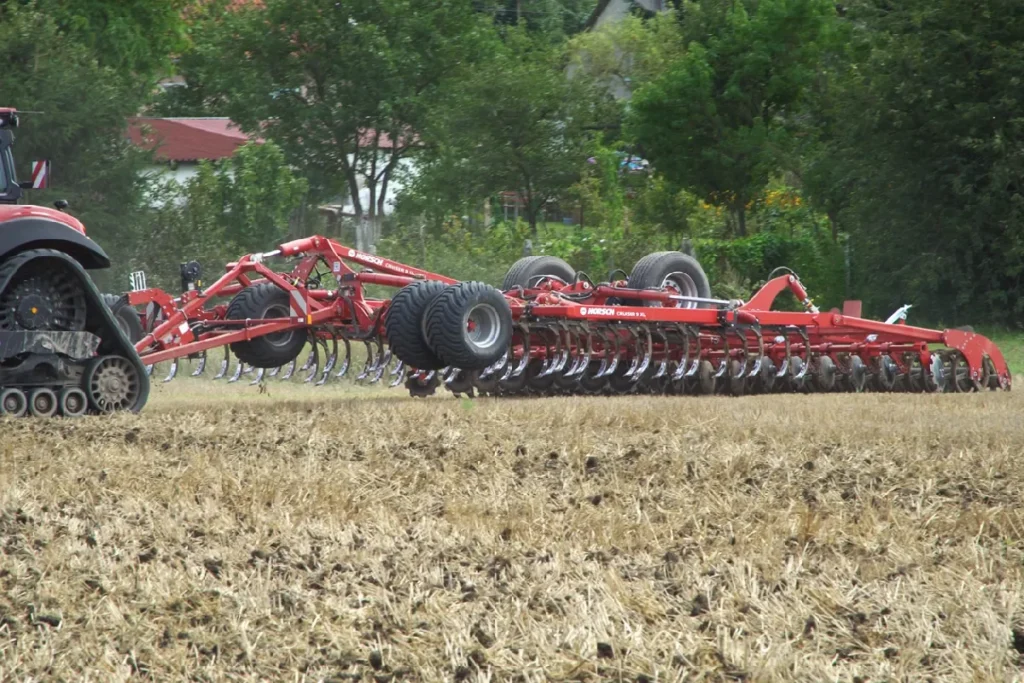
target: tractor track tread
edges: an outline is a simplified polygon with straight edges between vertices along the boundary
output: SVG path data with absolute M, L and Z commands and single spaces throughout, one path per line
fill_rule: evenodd
M 696 274 L 695 283 L 698 289 L 698 296 L 705 298 L 710 298 L 711 292 L 708 278 L 697 260 L 691 256 L 679 251 L 663 251 L 649 254 L 640 259 L 634 266 L 628 278 L 628 287 L 632 289 L 660 289 L 665 276 L 672 272 L 681 271 L 680 265 L 692 277 Z M 642 300 L 623 300 L 623 305 L 636 306 L 650 306 L 653 302 Z M 698 307 L 707 307 L 709 304 L 698 304 Z
M 137 311 L 129 305 L 127 296 L 121 296 L 105 293 L 101 296 L 116 318 L 126 325 L 123 329 L 131 342 L 136 343 L 145 336 L 141 319 Z
M 132 343 L 117 321 L 105 298 L 81 264 L 68 254 L 60 250 L 42 248 L 25 250 L 9 256 L 0 264 L 0 293 L 6 290 L 13 278 L 21 268 L 38 259 L 54 259 L 75 278 L 85 299 L 86 313 L 86 330 L 100 337 L 100 346 L 97 351 L 100 356 L 117 355 L 127 360 L 135 371 L 139 385 L 135 401 L 127 410 L 138 413 L 147 403 L 150 388 L 148 374 Z M 48 384 L 18 386 L 28 395 L 34 388 L 43 387 L 52 389 L 54 385 Z M 0 385 L 0 390 L 6 389 Z
M 576 272 L 567 262 L 560 258 L 546 255 L 536 255 L 521 258 L 514 263 L 507 272 L 501 286 L 501 291 L 508 291 L 518 286 L 526 288 L 530 279 L 540 275 L 554 275 L 570 283 L 576 276 Z
M 257 368 L 276 368 L 289 362 L 299 355 L 307 343 L 307 335 L 297 331 L 292 331 L 292 337 L 289 344 L 281 347 L 275 347 L 266 336 L 230 344 L 230 349 L 240 361 Z M 290 311 L 290 298 L 287 292 L 271 282 L 263 282 L 246 287 L 231 300 L 225 314 L 227 320 L 264 319 L 266 310 L 272 305 L 279 305 Z
M 399 290 L 392 299 L 384 320 L 385 336 L 394 355 L 409 366 L 421 370 L 439 370 L 445 365 L 432 350 L 424 335 L 424 319 L 427 311 L 433 302 L 447 287 L 445 283 L 434 280 L 424 280 L 411 283 Z
M 480 370 L 497 361 L 508 347 L 512 329 L 511 310 L 503 294 L 486 283 L 474 281 L 466 281 L 449 286 L 433 301 L 426 312 L 425 328 L 428 345 L 447 366 L 470 370 Z M 502 330 L 491 357 L 482 357 L 468 339 L 464 318 L 467 308 L 486 299 L 497 309 L 502 319 Z

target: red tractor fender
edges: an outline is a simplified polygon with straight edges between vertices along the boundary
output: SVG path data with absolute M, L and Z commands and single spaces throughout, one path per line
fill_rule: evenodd
M 102 248 L 86 236 L 84 227 L 80 221 L 69 214 L 39 206 L 23 205 L 0 205 L 0 259 L 28 249 L 53 249 L 66 253 L 80 263 L 86 270 L 110 268 L 110 260 Z

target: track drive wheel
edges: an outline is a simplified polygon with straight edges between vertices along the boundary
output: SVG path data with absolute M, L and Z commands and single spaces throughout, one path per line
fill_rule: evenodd
M 288 363 L 297 357 L 307 343 L 307 332 L 303 329 L 289 329 L 283 331 L 232 344 L 230 348 L 240 361 L 256 368 L 276 368 Z M 230 320 L 258 320 L 290 317 L 289 293 L 271 282 L 264 282 L 246 287 L 231 300 L 226 311 L 226 318 Z
M 141 389 L 140 378 L 134 365 L 126 358 L 115 355 L 100 357 L 92 361 L 86 371 L 84 384 L 90 407 L 97 412 L 104 414 L 131 410 L 137 403 Z
M 710 298 L 711 290 L 708 278 L 698 261 L 689 255 L 676 251 L 664 251 L 650 254 L 638 260 L 628 278 L 628 287 L 634 289 L 650 289 L 670 292 L 676 295 L 703 298 Z M 661 306 L 660 302 L 645 300 L 623 300 L 623 305 L 636 306 Z M 706 308 L 709 304 L 690 301 L 677 301 L 676 308 Z
M 434 300 L 448 287 L 445 283 L 432 280 L 425 280 L 412 283 L 402 288 L 392 299 L 384 320 L 385 336 L 394 355 L 409 366 L 425 370 L 438 370 L 446 366 L 430 348 L 426 341 L 425 328 L 425 313 Z
M 426 311 L 425 320 L 426 338 L 430 348 L 445 365 L 466 370 L 481 370 L 498 361 L 508 349 L 512 331 L 512 316 L 510 307 L 502 292 L 484 283 L 468 281 L 449 286 L 437 297 Z

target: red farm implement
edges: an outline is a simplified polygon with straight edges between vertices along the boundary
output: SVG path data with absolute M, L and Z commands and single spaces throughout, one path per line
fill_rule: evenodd
M 626 280 L 597 283 L 559 259 L 547 256 L 526 257 L 511 266 L 500 289 L 478 282 L 460 282 L 349 248 L 322 236 L 285 242 L 272 252 L 248 255 L 228 265 L 225 274 L 204 289 L 187 286 L 178 298 L 158 289 L 133 290 L 114 305 L 115 312 L 144 307 L 136 351 L 151 370 L 155 363 L 171 362 L 167 382 L 177 374 L 179 358 L 197 360 L 193 375 L 204 374 L 208 354 L 224 349 L 217 378 L 253 374 L 252 385 L 273 377 L 291 379 L 308 344 L 312 348 L 299 371 L 307 382 L 322 385 L 350 370 L 353 344 L 364 344 L 367 357 L 357 380 L 405 385 L 414 396 L 430 395 L 442 384 L 457 395 L 529 395 L 661 393 L 742 395 L 773 392 L 880 391 L 955 392 L 1011 388 L 1011 376 L 999 349 L 986 338 L 963 329 L 937 331 L 907 325 L 905 307 L 884 323 L 861 318 L 858 304 L 849 301 L 842 311 L 819 312 L 796 275 L 788 271 L 769 280 L 749 301 L 712 299 L 708 279 L 696 259 L 679 252 L 656 252 L 641 259 Z M 792 292 L 803 311 L 771 310 L 777 297 Z M 371 285 L 398 288 L 392 299 L 370 299 L 365 288 Z M 289 272 L 274 271 L 267 263 L 279 258 L 293 261 Z M 231 351 L 239 361 L 229 373 Z

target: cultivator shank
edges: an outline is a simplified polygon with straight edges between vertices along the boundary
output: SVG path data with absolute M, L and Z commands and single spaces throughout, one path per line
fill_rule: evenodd
M 248 255 L 227 266 L 225 274 L 203 290 L 191 288 L 177 298 L 154 288 L 129 293 L 129 303 L 144 308 L 145 334 L 135 346 L 146 365 L 171 361 L 167 382 L 177 374 L 178 358 L 195 359 L 194 377 L 205 373 L 210 352 L 220 354 L 215 379 L 252 384 L 297 378 L 320 387 L 354 370 L 353 347 L 366 351 L 355 379 L 368 384 L 404 385 L 415 396 L 429 396 L 442 386 L 456 394 L 495 396 L 652 393 L 741 395 L 765 393 L 854 391 L 955 392 L 1011 388 L 1011 376 L 999 349 L 984 337 L 965 330 L 933 330 L 906 325 L 906 306 L 885 323 L 861 318 L 857 303 L 824 313 L 814 305 L 795 273 L 787 272 L 769 280 L 749 301 L 712 299 L 705 274 L 695 259 L 678 252 L 658 252 L 641 259 L 626 280 L 596 283 L 561 260 L 547 256 L 523 258 L 510 269 L 500 290 L 478 282 L 460 282 L 346 247 L 322 236 L 291 241 L 268 253 Z M 778 296 L 788 292 L 801 304 L 803 311 L 772 310 Z M 368 297 L 368 286 L 398 288 L 391 299 Z M 273 271 L 267 263 L 281 257 L 295 262 L 290 272 Z

